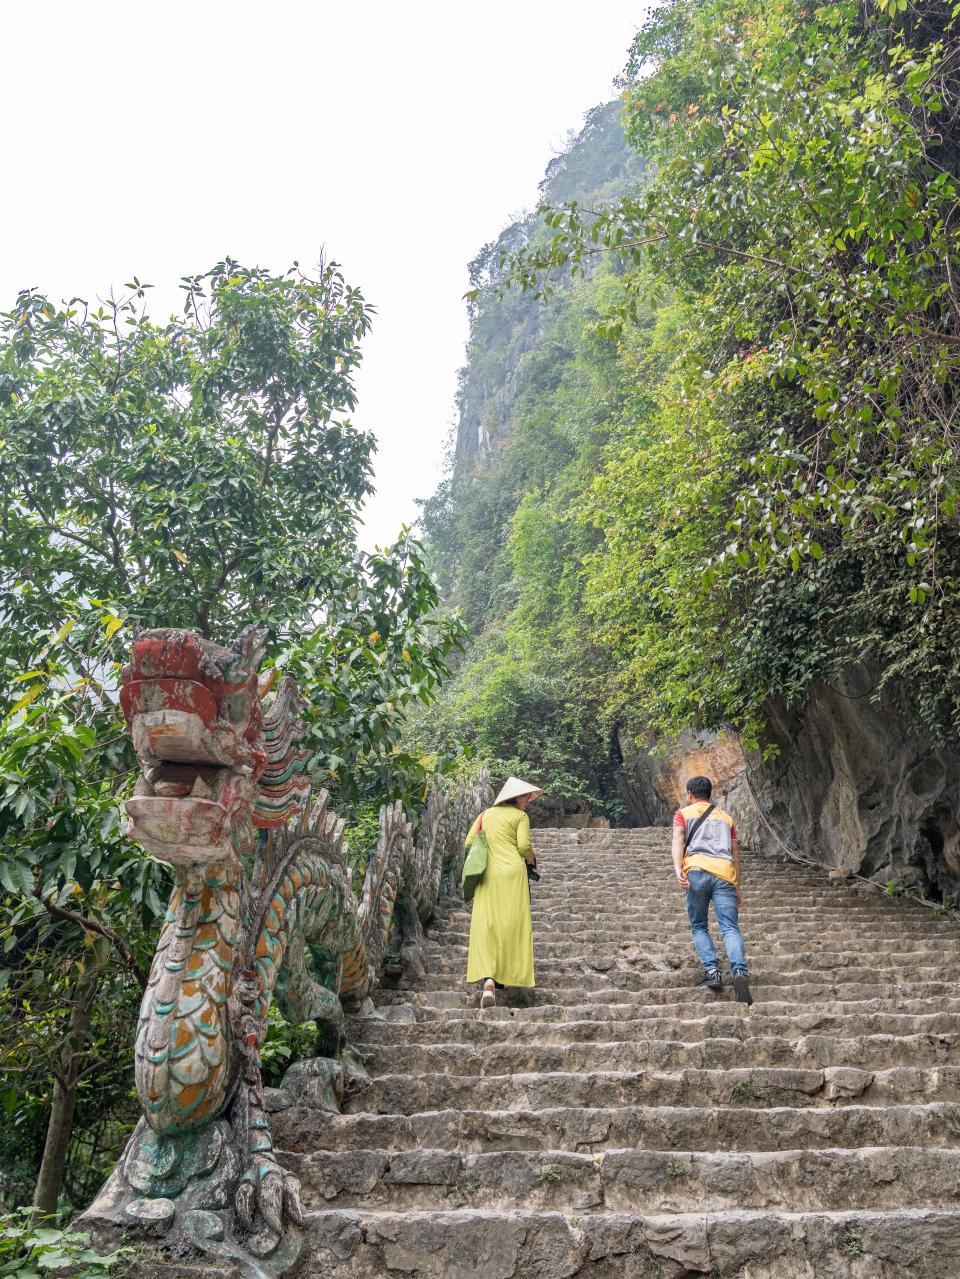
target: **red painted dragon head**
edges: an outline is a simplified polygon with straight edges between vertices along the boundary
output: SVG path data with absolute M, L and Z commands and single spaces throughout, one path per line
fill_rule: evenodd
M 283 676 L 266 713 L 261 703 L 273 686 L 277 671 L 270 669 L 258 680 L 257 671 L 264 654 L 265 630 L 249 625 L 228 649 L 182 629 L 143 630 L 135 640 L 130 663 L 123 669 L 121 703 L 143 771 L 128 805 L 128 835 L 157 858 L 178 864 L 202 864 L 236 860 L 253 849 L 254 828 L 279 827 L 302 809 L 310 785 L 302 773 L 310 752 L 293 746 L 308 730 L 294 715 L 302 706 L 294 679 Z

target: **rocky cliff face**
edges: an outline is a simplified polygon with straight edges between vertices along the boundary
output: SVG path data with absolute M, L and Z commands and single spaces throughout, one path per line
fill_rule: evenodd
M 454 476 L 469 474 L 487 454 L 498 452 L 511 432 L 510 420 L 522 379 L 524 358 L 541 343 L 546 306 L 530 295 L 510 293 L 499 299 L 495 292 L 502 278 L 500 253 L 511 253 L 535 241 L 542 232 L 541 222 L 532 214 L 521 217 L 506 228 L 497 239 L 484 246 L 469 267 L 472 287 L 480 290 L 480 297 L 473 305 L 466 365 L 461 372 L 454 460 Z M 570 132 L 565 149 L 553 158 L 539 187 L 541 202 L 555 204 L 576 200 L 592 206 L 617 197 L 638 180 L 645 162 L 628 147 L 623 133 L 619 100 L 600 105 L 587 113 L 584 128 L 577 134 Z
M 644 798 L 651 821 L 664 823 L 682 799 L 685 779 L 698 772 L 714 779 L 716 799 L 733 815 L 743 844 L 754 850 L 782 855 L 784 846 L 846 873 L 858 873 L 884 886 L 892 880 L 931 899 L 960 903 L 960 753 L 955 746 L 935 746 L 928 737 L 913 732 L 887 694 L 875 702 L 869 670 L 852 668 L 832 686 L 815 686 L 804 708 L 789 710 L 775 703 L 767 707 L 768 727 L 763 747 L 775 746 L 780 753 L 765 763 L 761 751 L 744 754 L 735 734 L 686 733 L 660 757 L 625 752 L 625 785 Z
M 751 759 L 748 781 L 770 826 L 795 848 L 806 848 L 823 863 L 885 883 L 892 879 L 919 889 L 928 898 L 960 901 L 960 755 L 955 746 L 935 746 L 928 737 L 912 732 L 888 695 L 874 702 L 869 671 L 854 667 L 831 687 L 815 687 L 804 709 L 792 712 L 776 706 L 769 707 L 769 740 L 780 748 L 780 756 L 766 764 Z M 760 823 L 754 837 L 761 848 L 771 845 L 773 834 Z
M 528 299 L 529 304 L 490 333 L 476 337 L 470 362 L 462 372 L 454 460 L 455 474 L 468 474 L 486 454 L 499 449 L 508 436 L 510 418 L 520 386 L 523 357 L 538 346 L 542 337 L 542 305 Z

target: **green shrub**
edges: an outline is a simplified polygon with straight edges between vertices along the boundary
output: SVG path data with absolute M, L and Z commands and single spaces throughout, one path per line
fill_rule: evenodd
M 15 1276 L 19 1279 L 47 1279 L 52 1271 L 69 1269 L 72 1279 L 108 1279 L 111 1268 L 125 1250 L 102 1257 L 89 1248 L 89 1235 L 47 1225 L 30 1210 L 23 1210 L 0 1220 L 0 1276 Z

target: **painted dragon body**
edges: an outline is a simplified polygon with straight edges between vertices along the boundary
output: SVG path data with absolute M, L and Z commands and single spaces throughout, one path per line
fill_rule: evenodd
M 121 701 L 143 771 L 128 807 L 130 837 L 175 869 L 175 881 L 141 1009 L 135 1052 L 136 1082 L 143 1117 L 109 1181 L 85 1217 L 91 1223 L 161 1231 L 207 1250 L 236 1257 L 251 1273 L 281 1275 L 299 1251 L 300 1187 L 276 1160 L 263 1103 L 259 1061 L 272 1000 L 290 1023 L 315 1021 L 330 1058 L 337 1059 L 344 1043 L 344 1007 L 355 1010 L 376 983 L 390 939 L 417 958 L 422 925 L 433 912 L 444 880 L 458 886 L 463 835 L 485 796 L 462 789 L 453 802 L 434 790 L 416 843 L 399 804 L 381 809 L 378 846 L 369 861 L 360 902 L 353 893 L 341 821 L 328 811 L 326 791 L 313 796 L 304 772 L 309 753 L 298 746 L 307 728 L 296 716 L 302 705 L 294 679 L 283 677 L 273 690 L 274 670 L 258 679 L 265 632 L 248 626 L 229 650 L 179 629 L 141 632 L 123 676 Z

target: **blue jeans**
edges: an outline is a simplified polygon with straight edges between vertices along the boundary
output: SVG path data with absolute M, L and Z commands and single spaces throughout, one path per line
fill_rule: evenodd
M 708 931 L 708 910 L 712 898 L 717 922 L 721 931 L 732 975 L 747 975 L 743 940 L 738 925 L 737 889 L 727 881 L 699 868 L 691 868 L 688 873 L 690 887 L 686 893 L 686 904 L 694 945 L 704 969 L 709 971 L 718 967 L 716 949 Z

